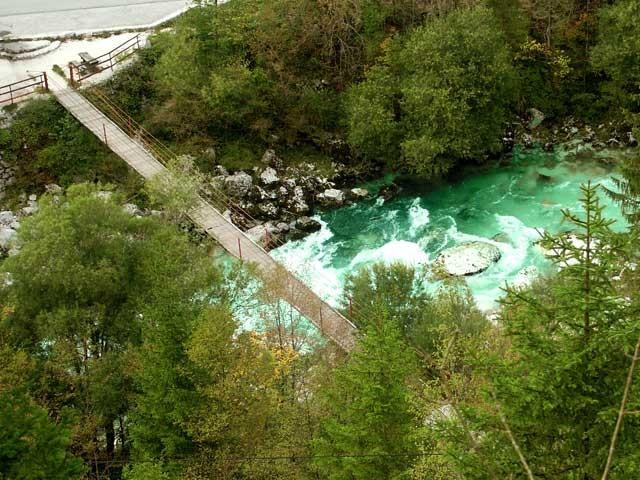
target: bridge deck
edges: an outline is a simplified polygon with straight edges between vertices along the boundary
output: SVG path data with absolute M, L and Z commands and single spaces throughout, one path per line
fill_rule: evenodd
M 272 258 L 267 252 L 251 240 L 204 199 L 200 198 L 198 207 L 189 213 L 192 221 L 214 239 L 231 255 L 256 264 L 277 295 L 291 305 L 301 314 L 312 322 L 323 334 L 347 351 L 353 347 L 355 327 L 350 321 L 321 299 L 306 285 Z M 70 88 L 60 86 L 55 82 L 51 82 L 51 90 L 61 105 L 67 109 L 73 116 L 143 177 L 148 179 L 166 169 L 149 151 L 128 135 L 82 95 Z

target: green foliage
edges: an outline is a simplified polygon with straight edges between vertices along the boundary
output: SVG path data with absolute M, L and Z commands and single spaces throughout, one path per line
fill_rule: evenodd
M 486 8 L 478 7 L 473 9 L 455 11 L 442 18 L 430 22 L 412 32 L 400 46 L 391 53 L 386 65 L 373 70 L 367 80 L 352 91 L 348 104 L 349 124 L 349 138 L 353 147 L 372 159 L 382 158 L 398 166 L 393 147 L 388 146 L 399 134 L 402 159 L 401 164 L 410 170 L 428 177 L 442 176 L 455 165 L 457 159 L 468 159 L 499 149 L 499 136 L 514 96 L 514 74 L 505 38 L 492 11 Z
M 133 466 L 126 469 L 123 476 L 124 480 L 172 480 L 177 477 L 167 474 L 159 464 L 149 463 L 138 463 Z
M 145 185 L 145 190 L 150 201 L 160 205 L 171 220 L 175 222 L 186 219 L 188 215 L 198 204 L 200 200 L 199 193 L 205 182 L 205 177 L 195 166 L 191 157 L 185 156 L 172 158 L 166 166 L 167 170 L 156 175 L 147 181 Z
M 33 100 L 18 112 L 12 125 L 0 135 L 0 147 L 6 160 L 17 168 L 17 188 L 41 188 L 48 183 L 57 182 L 63 186 L 76 182 L 96 180 L 110 181 L 128 176 L 126 165 L 105 148 L 94 135 L 79 124 L 75 119 L 53 100 Z
M 636 0 L 622 0 L 602 9 L 600 15 L 600 30 L 597 44 L 594 48 L 592 54 L 592 60 L 594 67 L 605 72 L 611 79 L 611 85 L 619 105 L 636 113 L 640 112 L 640 60 L 637 55 L 640 48 L 640 28 L 637 19 L 640 14 L 640 3 Z
M 325 410 L 329 413 L 313 443 L 316 463 L 321 474 L 330 479 L 342 479 L 401 478 L 406 470 L 409 456 L 416 451 L 409 435 L 414 421 L 410 411 L 410 394 L 408 383 L 415 372 L 416 360 L 411 351 L 402 340 L 398 326 L 388 319 L 383 308 L 379 308 L 376 318 L 362 333 L 357 345 L 346 364 L 336 369 L 331 383 L 321 392 Z
M 638 336 L 635 299 L 625 297 L 623 279 L 626 262 L 630 261 L 629 238 L 611 231 L 611 220 L 604 219 L 595 186 L 583 186 L 582 214 L 564 212 L 566 221 L 575 229 L 574 237 L 545 235 L 543 243 L 553 254 L 553 261 L 561 269 L 556 276 L 530 291 L 509 290 L 501 315 L 501 320 L 511 347 L 486 370 L 492 384 L 488 389 L 487 404 L 476 403 L 473 409 L 467 404 L 466 416 L 471 431 L 483 431 L 482 453 L 470 452 L 468 442 L 457 450 L 457 465 L 467 478 L 491 478 L 490 469 L 500 478 L 522 474 L 522 467 L 505 430 L 507 425 L 536 476 L 563 479 L 600 478 L 609 449 L 610 440 L 629 366 L 628 352 L 632 351 Z M 627 416 L 616 456 L 615 478 L 632 478 L 637 475 L 638 455 L 635 442 L 640 424 L 635 416 Z M 636 384 L 631 391 L 629 409 L 634 411 L 640 399 L 640 389 Z
M 614 201 L 619 204 L 623 214 L 631 226 L 637 229 L 640 225 L 640 158 L 634 153 L 632 156 L 624 159 L 621 163 L 620 170 L 621 176 L 617 177 L 611 177 L 616 189 L 612 189 L 604 187 L 605 193 Z M 634 134 L 640 134 L 640 129 L 635 129 Z
M 488 322 L 477 308 L 469 291 L 453 285 L 443 286 L 434 296 L 425 292 L 424 285 L 427 280 L 425 273 L 400 263 L 389 264 L 379 263 L 347 277 L 345 285 L 345 293 L 356 306 L 356 322 L 360 328 L 367 328 L 371 322 L 377 322 L 377 310 L 379 305 L 385 305 L 386 317 L 398 326 L 406 340 L 426 355 L 433 354 L 441 340 L 443 327 L 456 330 L 463 335 L 475 335 L 485 330 Z
M 36 405 L 26 393 L 15 390 L 4 391 L 0 389 L 0 428 L 2 432 L 0 436 L 0 478 L 20 480 L 63 480 L 83 478 L 84 468 L 81 460 L 72 456 L 68 450 L 71 442 L 69 429 L 57 425 L 49 418 L 45 409 Z
M 196 315 L 212 298 L 217 273 L 202 254 L 172 227 L 163 225 L 156 218 L 138 218 L 127 213 L 119 204 L 115 194 L 109 195 L 99 191 L 99 186 L 81 184 L 68 189 L 66 197 L 62 199 L 44 197 L 35 216 L 23 222 L 19 235 L 20 253 L 2 263 L 13 281 L 2 290 L 2 303 L 9 309 L 2 319 L 0 330 L 13 344 L 22 346 L 38 358 L 42 369 L 42 383 L 33 386 L 53 412 L 67 411 L 74 419 L 74 451 L 91 460 L 107 458 L 127 458 L 129 446 L 128 416 L 134 389 L 133 381 L 139 360 L 134 349 L 142 344 L 146 334 L 145 325 L 169 323 L 180 316 Z
M 388 67 L 383 65 L 374 67 L 367 72 L 365 81 L 352 87 L 348 94 L 345 107 L 348 115 L 348 142 L 357 149 L 359 154 L 370 161 L 385 160 L 391 164 L 396 161 L 400 154 L 400 143 L 402 131 L 395 114 L 397 99 L 397 80 Z

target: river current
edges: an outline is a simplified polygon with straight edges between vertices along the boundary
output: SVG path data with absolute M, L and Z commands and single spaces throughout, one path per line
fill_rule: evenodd
M 558 232 L 570 229 L 562 220 L 562 209 L 580 212 L 580 184 L 590 181 L 612 187 L 611 170 L 603 160 L 615 154 L 604 152 L 596 153 L 584 150 L 516 153 L 510 165 L 467 177 L 458 182 L 435 188 L 418 183 L 404 185 L 400 195 L 388 201 L 376 198 L 324 213 L 316 217 L 322 225 L 321 230 L 301 240 L 288 243 L 272 252 L 273 256 L 293 270 L 321 296 L 333 305 L 339 305 L 345 275 L 377 262 L 401 262 L 420 268 L 428 267 L 443 249 L 468 241 L 480 240 L 493 244 L 501 250 L 502 256 L 498 262 L 482 273 L 465 278 L 479 307 L 486 311 L 495 308 L 505 282 L 512 282 L 525 267 L 535 266 L 541 273 L 551 267 L 536 243 L 542 231 Z M 613 228 L 623 229 L 624 225 L 619 211 L 603 193 L 601 199 L 606 215 L 619 221 Z M 379 182 L 363 186 L 373 193 L 381 186 Z M 424 288 L 431 289 L 438 287 L 434 279 Z

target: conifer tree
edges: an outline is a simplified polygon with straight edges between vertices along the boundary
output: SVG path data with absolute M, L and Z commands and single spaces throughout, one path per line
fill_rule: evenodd
M 581 213 L 564 211 L 565 220 L 574 230 L 572 234 L 545 235 L 542 242 L 559 271 L 527 291 L 509 289 L 501 313 L 501 326 L 509 343 L 502 355 L 485 366 L 487 381 L 484 401 L 466 405 L 462 410 L 472 432 L 483 432 L 478 449 L 470 448 L 464 437 L 451 434 L 448 438 L 459 445 L 453 458 L 465 478 L 492 478 L 488 470 L 493 470 L 501 479 L 517 475 L 527 479 L 525 463 L 533 478 L 578 479 L 601 478 L 629 369 L 629 355 L 633 352 L 638 337 L 637 300 L 625 293 L 626 273 L 631 252 L 629 235 L 612 232 L 613 221 L 605 217 L 597 195 L 598 186 L 589 184 L 582 187 Z M 636 478 L 639 457 L 635 440 L 640 432 L 640 420 L 635 416 L 628 416 L 621 431 L 612 478 Z M 638 408 L 640 390 L 636 384 L 630 391 L 627 409 L 634 412 Z
M 412 462 L 415 451 L 410 435 L 413 420 L 410 410 L 410 391 L 407 384 L 415 370 L 415 358 L 401 338 L 398 326 L 388 319 L 383 309 L 379 306 L 375 318 L 364 330 L 356 348 L 351 354 L 347 363 L 335 371 L 332 382 L 321 395 L 328 415 L 322 424 L 320 432 L 313 443 L 319 472 L 330 479 L 345 479 L 400 478 Z

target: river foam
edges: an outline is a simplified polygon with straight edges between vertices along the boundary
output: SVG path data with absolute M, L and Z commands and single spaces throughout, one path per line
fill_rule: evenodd
M 384 201 L 379 198 L 325 213 L 318 218 L 322 226 L 321 230 L 299 241 L 293 242 L 273 251 L 273 255 L 292 269 L 318 293 L 334 305 L 340 304 L 341 289 L 348 274 L 378 262 L 399 262 L 414 266 L 428 266 L 443 249 L 470 241 L 482 241 L 497 246 L 502 255 L 498 262 L 482 273 L 465 278 L 478 305 L 486 311 L 495 308 L 506 284 L 515 281 L 523 268 L 544 272 L 550 266 L 535 244 L 543 230 L 557 232 L 567 228 L 562 222 L 561 209 L 580 212 L 580 184 L 590 180 L 611 185 L 608 171 L 599 162 L 571 160 L 564 155 L 553 156 L 538 152 L 517 158 L 513 166 L 470 177 L 456 184 L 422 192 L 415 185 L 408 187 L 400 197 Z M 608 206 L 606 213 L 619 220 L 620 214 L 616 208 Z M 610 201 L 602 194 L 602 204 L 609 205 Z M 436 286 L 435 282 L 424 287 L 430 290 Z

